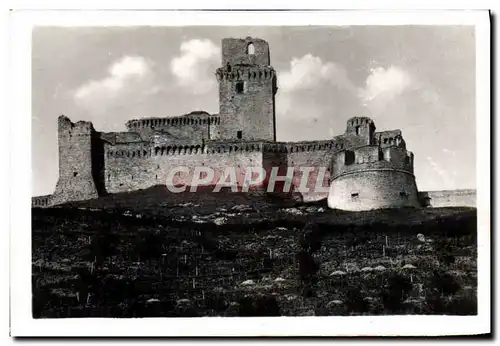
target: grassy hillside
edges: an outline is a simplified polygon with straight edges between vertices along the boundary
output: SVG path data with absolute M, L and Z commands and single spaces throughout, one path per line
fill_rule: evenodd
M 476 210 L 471 208 L 446 208 L 385 210 L 356 213 L 326 209 L 324 201 L 313 204 L 288 203 L 276 205 L 261 197 L 251 200 L 228 198 L 226 202 L 205 197 L 187 202 L 182 200 L 138 199 L 136 195 L 128 199 L 115 197 L 46 209 L 33 209 L 33 317 L 66 317 L 243 316 L 387 314 L 475 314 L 477 310 L 476 291 L 477 283 Z

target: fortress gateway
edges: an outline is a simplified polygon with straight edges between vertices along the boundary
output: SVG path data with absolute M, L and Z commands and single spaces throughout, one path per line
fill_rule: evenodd
M 328 140 L 296 142 L 276 142 L 275 97 L 277 90 L 276 72 L 270 65 L 270 56 L 268 43 L 260 39 L 248 37 L 244 39 L 222 39 L 222 65 L 216 72 L 219 88 L 219 115 L 196 111 L 182 116 L 159 118 L 145 118 L 127 121 L 127 132 L 97 132 L 91 123 L 82 121 L 74 123 L 67 117 L 61 115 L 58 120 L 59 164 L 59 178 L 53 195 L 33 197 L 32 206 L 41 207 L 72 201 L 92 199 L 108 193 L 126 192 L 165 184 L 168 172 L 179 166 L 193 167 L 208 166 L 220 173 L 230 166 L 242 172 L 248 167 L 261 167 L 268 171 L 273 167 L 283 167 L 283 176 L 290 167 L 298 173 L 301 167 L 315 167 L 315 172 L 324 171 L 324 183 L 330 191 L 303 193 L 304 200 L 315 200 L 328 197 L 329 207 L 350 210 L 361 210 L 392 207 L 419 207 L 420 203 L 413 171 L 414 155 L 408 151 L 400 130 L 377 132 L 373 121 L 366 117 L 354 117 L 348 120 L 344 133 Z M 190 181 L 190 177 L 179 175 L 178 181 Z M 314 172 L 311 176 L 311 185 L 317 184 Z M 294 179 L 292 183 L 296 187 L 299 182 Z

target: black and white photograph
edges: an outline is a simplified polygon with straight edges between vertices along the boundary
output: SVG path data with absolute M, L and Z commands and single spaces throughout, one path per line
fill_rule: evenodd
M 31 211 L 24 197 L 21 233 L 11 229 L 12 246 L 18 249 L 12 263 L 27 271 L 18 281 L 15 301 L 22 301 L 23 319 L 31 320 L 25 332 L 18 323 L 18 333 L 50 333 L 85 335 L 86 322 L 102 325 L 97 335 L 131 336 L 152 333 L 153 326 L 180 326 L 163 331 L 165 335 L 297 336 L 306 335 L 439 335 L 462 334 L 474 326 L 489 329 L 490 241 L 489 12 L 409 13 L 407 22 L 400 13 L 377 14 L 317 12 L 187 12 L 124 13 L 114 15 L 69 13 L 39 21 L 33 16 L 22 25 L 27 49 L 17 63 L 26 83 L 18 128 L 28 127 L 25 143 L 29 170 L 18 178 L 31 199 Z M 259 321 L 281 324 L 264 329 Z

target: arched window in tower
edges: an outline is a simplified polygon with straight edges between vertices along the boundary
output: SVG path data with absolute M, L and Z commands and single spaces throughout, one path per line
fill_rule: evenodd
M 250 55 L 254 55 L 255 53 L 255 48 L 253 44 L 254 43 L 249 43 L 247 47 L 247 54 Z
M 360 126 L 359 125 L 355 127 L 356 135 L 360 135 Z

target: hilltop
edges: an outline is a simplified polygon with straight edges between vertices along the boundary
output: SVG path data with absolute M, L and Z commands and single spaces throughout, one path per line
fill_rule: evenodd
M 33 267 L 34 317 L 45 317 L 246 316 L 386 314 L 473 314 L 477 311 L 476 290 L 477 285 L 476 212 L 475 208 L 446 208 L 404 209 L 349 212 L 327 209 L 324 200 L 316 203 L 289 202 L 284 204 L 270 203 L 267 196 L 233 196 L 225 200 L 224 194 L 184 199 L 155 199 L 153 191 L 144 191 L 44 209 L 33 209 Z

